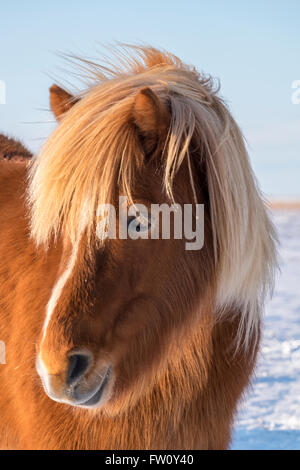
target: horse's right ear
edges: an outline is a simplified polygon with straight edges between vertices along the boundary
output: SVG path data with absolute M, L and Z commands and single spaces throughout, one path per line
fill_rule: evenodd
M 77 98 L 75 98 L 69 93 L 55 84 L 49 88 L 50 94 L 50 107 L 56 119 L 59 121 L 63 116 L 75 103 L 79 101 Z

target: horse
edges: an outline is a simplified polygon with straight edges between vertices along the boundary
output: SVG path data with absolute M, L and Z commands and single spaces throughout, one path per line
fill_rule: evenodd
M 19 155 L 20 159 L 0 159 L 0 257 L 0 338 L 6 345 L 6 364 L 0 364 L 0 447 L 7 449 L 115 449 L 226 449 L 230 446 L 232 430 L 238 404 L 249 386 L 259 352 L 264 301 L 271 288 L 276 264 L 276 235 L 263 197 L 251 168 L 243 136 L 224 101 L 214 80 L 167 52 L 150 47 L 125 46 L 116 52 L 117 58 L 100 64 L 88 59 L 75 59 L 81 71 L 89 80 L 86 88 L 74 95 L 67 89 L 54 84 L 50 89 L 50 105 L 58 124 L 37 155 L 28 157 L 28 151 L 16 142 L 0 139 L 1 153 Z M 178 205 L 204 205 L 204 243 L 200 250 L 187 250 L 183 239 L 106 237 L 96 233 L 101 203 L 116 206 L 121 195 L 130 203 Z M 131 217 L 140 229 L 140 219 Z

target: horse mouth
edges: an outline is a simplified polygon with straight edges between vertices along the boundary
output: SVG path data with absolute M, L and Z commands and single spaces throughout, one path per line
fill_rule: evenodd
M 78 403 L 78 406 L 83 407 L 96 407 L 100 402 L 103 395 L 105 389 L 111 377 L 111 367 L 109 367 L 106 372 L 100 384 L 93 395 L 86 401 L 84 402 Z

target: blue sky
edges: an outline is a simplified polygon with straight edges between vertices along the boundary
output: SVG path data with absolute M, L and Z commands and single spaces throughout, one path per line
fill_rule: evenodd
M 51 113 L 47 112 L 48 104 L 48 88 L 53 82 L 49 75 L 68 79 L 68 75 L 62 72 L 63 61 L 57 56 L 58 52 L 69 51 L 96 58 L 100 43 L 111 43 L 115 41 L 151 44 L 171 51 L 187 62 L 195 65 L 199 69 L 221 79 L 221 94 L 227 101 L 248 142 L 251 160 L 262 188 L 267 196 L 300 197 L 300 105 L 292 104 L 292 82 L 300 79 L 300 2 L 296 0 L 280 1 L 245 1 L 159 0 L 146 1 L 46 0 L 42 2 L 30 0 L 13 0 L 1 2 L 0 55 L 0 79 L 6 83 L 6 105 L 0 105 L 0 130 L 22 139 L 35 152 L 53 128 Z

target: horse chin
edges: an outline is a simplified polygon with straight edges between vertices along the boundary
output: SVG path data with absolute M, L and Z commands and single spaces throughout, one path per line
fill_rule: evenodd
M 114 378 L 112 370 L 112 367 L 108 367 L 102 380 L 95 392 L 87 401 L 72 405 L 84 409 L 94 410 L 102 407 L 108 402 L 111 397 L 114 383 Z

